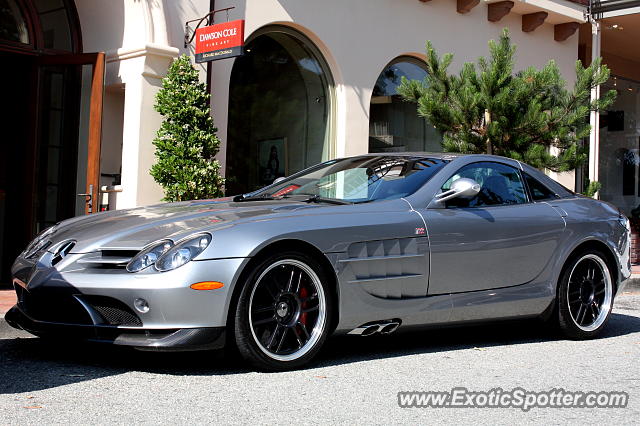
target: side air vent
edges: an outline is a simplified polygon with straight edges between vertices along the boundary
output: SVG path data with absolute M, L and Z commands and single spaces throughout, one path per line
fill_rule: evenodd
M 89 304 L 104 320 L 106 324 L 118 326 L 142 326 L 142 322 L 138 316 L 124 303 L 114 298 L 103 296 L 88 296 L 82 296 L 82 300 Z

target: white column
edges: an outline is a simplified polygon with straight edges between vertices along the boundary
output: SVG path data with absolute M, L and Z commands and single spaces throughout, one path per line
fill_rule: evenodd
M 147 44 L 139 49 L 119 49 L 108 54 L 108 62 L 119 67 L 118 73 L 125 88 L 123 127 L 122 168 L 122 191 L 117 198 L 117 209 L 127 208 L 158 203 L 162 198 L 164 193 L 148 172 L 155 161 L 155 148 L 152 143 L 163 118 L 154 110 L 155 96 L 161 85 L 161 81 L 173 59 L 178 56 L 178 49 L 159 45 Z
M 216 157 L 220 164 L 220 172 L 221 176 L 226 177 L 226 171 L 227 145 L 228 135 L 228 115 L 229 97 L 231 74 L 234 62 L 234 60 L 226 59 L 228 60 L 213 61 L 210 85 L 211 89 L 211 99 L 210 103 L 214 126 L 218 129 L 216 134 L 220 141 L 220 145 L 218 153 Z
M 598 181 L 599 175 L 599 138 L 600 134 L 599 129 L 599 111 L 592 111 L 590 115 L 590 122 L 591 128 L 589 150 L 589 180 L 592 182 Z M 601 30 L 599 22 L 592 22 L 592 49 L 591 58 L 592 62 L 601 56 Z M 600 86 L 598 86 L 591 91 L 591 100 L 593 101 L 599 99 L 600 95 Z

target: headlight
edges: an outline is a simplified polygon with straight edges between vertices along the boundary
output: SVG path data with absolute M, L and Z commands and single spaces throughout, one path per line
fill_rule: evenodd
M 157 260 L 160 257 L 165 253 L 173 246 L 173 242 L 169 240 L 164 240 L 153 244 L 144 249 L 140 252 L 128 263 L 126 268 L 128 272 L 138 272 L 154 264 Z
M 163 272 L 175 269 L 187 263 L 205 250 L 211 241 L 211 236 L 208 234 L 201 234 L 194 237 L 179 242 L 159 258 L 155 264 L 156 269 Z
M 44 230 L 36 236 L 23 252 L 21 257 L 28 258 L 33 256 L 45 248 L 50 242 L 46 239 L 57 229 L 57 224 Z

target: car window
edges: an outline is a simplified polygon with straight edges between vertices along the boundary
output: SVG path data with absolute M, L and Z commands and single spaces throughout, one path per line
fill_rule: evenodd
M 420 188 L 449 161 L 437 158 L 381 155 L 356 157 L 328 162 L 304 173 L 294 176 L 278 184 L 268 187 L 257 193 L 275 197 L 316 196 L 352 202 L 366 202 L 401 198 L 412 194 Z
M 549 189 L 543 184 L 537 180 L 526 173 L 523 173 L 525 181 L 526 181 L 531 197 L 535 201 L 539 201 L 543 200 L 556 199 L 560 197 Z
M 481 207 L 519 204 L 526 203 L 527 199 L 522 179 L 518 170 L 509 166 L 498 163 L 486 162 L 480 162 L 467 165 L 458 170 L 442 187 L 443 191 L 449 190 L 453 182 L 460 178 L 470 178 L 480 184 L 481 189 L 477 196 L 471 199 L 457 198 L 447 201 L 446 207 Z

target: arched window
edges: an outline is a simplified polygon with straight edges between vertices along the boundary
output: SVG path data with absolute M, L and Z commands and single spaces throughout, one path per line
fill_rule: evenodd
M 406 102 L 397 94 L 397 89 L 401 82 L 402 77 L 412 80 L 423 80 L 427 74 L 424 63 L 412 57 L 400 57 L 390 63 L 382 72 L 378 78 L 374 87 L 371 100 L 370 113 L 369 152 L 390 152 L 413 151 L 440 152 L 442 138 L 435 128 L 424 119 L 418 116 L 415 103 Z
M 26 22 L 21 10 L 15 0 L 0 0 L 0 39 L 23 44 L 30 44 L 30 39 Z
M 70 22 L 69 9 L 63 0 L 32 0 L 36 10 L 43 37 L 43 47 L 46 49 L 51 49 L 67 51 L 74 51 L 74 42 Z
M 279 177 L 288 175 L 330 158 L 331 154 L 331 108 L 333 84 L 329 69 L 317 48 L 304 35 L 285 27 L 268 27 L 254 34 L 246 46 L 245 55 L 236 59 L 230 81 L 227 157 L 227 193 L 232 194 L 250 191 L 269 184 Z
M 34 54 L 47 53 L 65 53 L 70 52 L 77 53 L 81 52 L 81 39 L 77 13 L 72 0 L 0 0 L 0 51 L 20 51 Z

